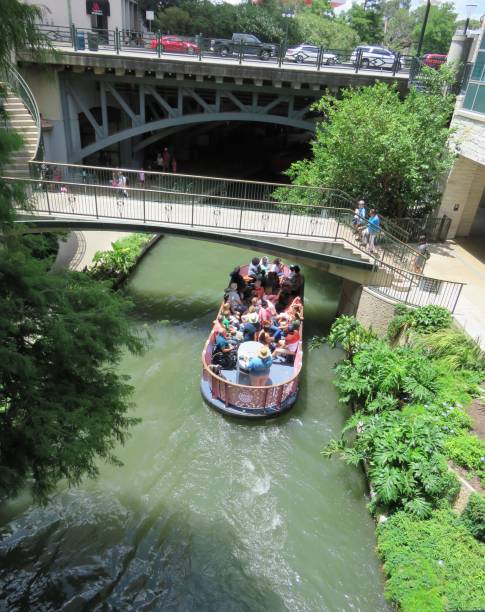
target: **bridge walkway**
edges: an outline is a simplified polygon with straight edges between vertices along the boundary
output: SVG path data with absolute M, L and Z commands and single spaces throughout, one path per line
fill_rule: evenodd
M 244 201 L 217 195 L 203 195 L 134 188 L 121 189 L 117 187 L 83 184 L 63 183 L 67 192 L 59 192 L 59 182 L 27 179 L 23 181 L 27 187 L 30 199 L 32 219 L 38 226 L 51 227 L 103 228 L 113 230 L 142 231 L 172 233 L 203 239 L 257 247 L 278 254 L 283 253 L 309 260 L 324 262 L 332 266 L 329 270 L 345 278 L 357 279 L 348 270 L 358 270 L 358 281 L 390 299 L 418 306 L 431 303 L 445 306 L 453 310 L 460 294 L 462 284 L 420 276 L 400 267 L 399 254 L 383 248 L 370 255 L 357 241 L 351 223 L 352 211 L 348 209 L 330 208 L 297 204 Z

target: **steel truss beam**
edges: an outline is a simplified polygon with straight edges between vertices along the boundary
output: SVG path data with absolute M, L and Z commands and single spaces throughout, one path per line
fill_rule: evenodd
M 315 126 L 314 122 L 303 119 L 309 108 L 308 98 L 304 103 L 300 103 L 301 108 L 295 109 L 295 101 L 297 97 L 301 100 L 303 96 L 291 95 L 286 90 L 283 94 L 253 91 L 248 105 L 248 92 L 198 88 L 196 84 L 192 87 L 187 87 L 187 83 L 182 83 L 177 87 L 172 83 L 164 89 L 165 83 L 158 81 L 159 89 L 155 84 L 141 83 L 130 84 L 99 80 L 97 89 L 99 106 L 101 110 L 102 125 L 98 123 L 76 89 L 76 80 L 65 82 L 67 92 L 78 113 L 84 113 L 95 132 L 96 141 L 88 146 L 71 151 L 70 162 L 76 162 L 89 155 L 121 141 L 148 133 L 163 130 L 165 134 L 177 131 L 185 126 L 226 121 L 239 121 L 269 123 L 288 126 L 314 132 Z M 108 134 L 108 107 L 110 103 L 126 116 L 129 127 L 121 130 L 114 134 Z M 137 152 L 161 136 L 153 134 L 136 145 Z M 147 122 L 145 113 L 148 108 L 155 120 Z

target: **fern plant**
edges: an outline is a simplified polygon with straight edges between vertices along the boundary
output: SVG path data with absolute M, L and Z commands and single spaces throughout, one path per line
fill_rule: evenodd
M 346 425 L 344 432 L 355 428 L 359 429 L 353 443 L 344 438 L 330 443 L 322 453 L 326 456 L 339 455 L 348 463 L 354 465 L 364 462 L 368 465 L 370 478 L 375 494 L 370 510 L 375 511 L 380 508 L 390 511 L 401 509 L 420 518 L 426 517 L 442 498 L 453 499 L 459 488 L 456 477 L 448 471 L 446 461 L 442 453 L 444 438 L 443 434 L 433 421 L 426 415 L 416 415 L 404 414 L 398 410 L 368 416 L 361 412 L 356 412 Z
M 484 372 L 485 368 L 485 354 L 481 349 L 479 344 L 462 331 L 455 329 L 442 329 L 430 334 L 417 336 L 413 340 L 414 346 L 420 350 L 423 350 L 430 358 L 439 358 L 450 370 L 461 369 L 465 369 Z

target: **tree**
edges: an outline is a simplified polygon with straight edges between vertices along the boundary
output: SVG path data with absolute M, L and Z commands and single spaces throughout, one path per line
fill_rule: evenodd
M 354 3 L 350 9 L 345 13 L 344 17 L 347 22 L 357 33 L 361 41 L 368 44 L 376 44 L 382 41 L 384 33 L 383 24 L 383 14 L 379 5 L 377 8 L 370 8 L 366 10 L 362 5 Z
M 353 49 L 359 42 L 358 34 L 344 21 L 340 19 L 316 16 L 310 12 L 302 11 L 296 18 L 303 40 L 316 45 L 320 45 L 328 49 L 347 50 Z
M 456 19 L 457 15 L 455 11 L 453 3 L 445 3 L 440 5 L 432 5 L 430 11 L 427 25 L 423 42 L 422 53 L 436 53 L 447 54 L 450 46 L 452 37 L 456 28 Z M 415 48 L 417 47 L 424 17 L 426 6 L 420 6 L 414 12 L 416 19 L 416 25 L 413 32 L 413 39 Z
M 127 415 L 131 390 L 126 378 L 117 373 L 116 367 L 125 351 L 140 352 L 143 345 L 142 339 L 131 330 L 127 315 L 131 306 L 122 296 L 111 292 L 107 285 L 94 281 L 85 274 L 66 271 L 51 273 L 51 259 L 39 257 L 39 242 L 29 235 L 22 235 L 14 224 L 15 206 L 25 206 L 25 198 L 20 186 L 0 178 L 0 498 L 16 494 L 26 483 L 32 481 L 35 498 L 44 501 L 59 479 L 66 479 L 69 484 L 78 483 L 84 475 L 95 476 L 98 470 L 96 462 L 100 458 L 117 463 L 113 450 L 116 443 L 124 441 L 136 419 Z M 35 10 L 14 0 L 7 0 L 10 11 L 6 10 L 0 27 L 4 35 L 0 43 L 0 67 L 9 60 L 11 51 L 43 44 L 31 26 Z M 19 136 L 0 128 L 0 175 L 13 151 L 20 146 Z
M 297 162 L 291 166 L 288 172 L 294 183 L 341 189 L 356 198 L 363 197 L 381 213 L 393 217 L 401 217 L 411 214 L 422 214 L 434 208 L 441 198 L 436 184 L 451 164 L 451 154 L 446 146 L 450 131 L 448 125 L 453 105 L 451 96 L 412 90 L 403 101 L 395 88 L 380 83 L 370 87 L 344 91 L 341 100 L 331 96 L 324 96 L 314 107 L 323 114 L 324 121 L 319 124 L 312 146 L 313 158 Z
M 393 50 L 408 54 L 410 51 L 413 39 L 413 32 L 416 22 L 416 17 L 409 9 L 409 3 L 404 4 L 399 0 L 389 0 L 384 4 L 383 9 L 385 23 L 384 44 Z

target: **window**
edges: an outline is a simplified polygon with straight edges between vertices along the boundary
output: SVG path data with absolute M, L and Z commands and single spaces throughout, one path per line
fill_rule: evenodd
M 481 41 L 480 46 L 475 63 L 473 67 L 463 103 L 463 108 L 473 111 L 485 114 L 485 32 Z

